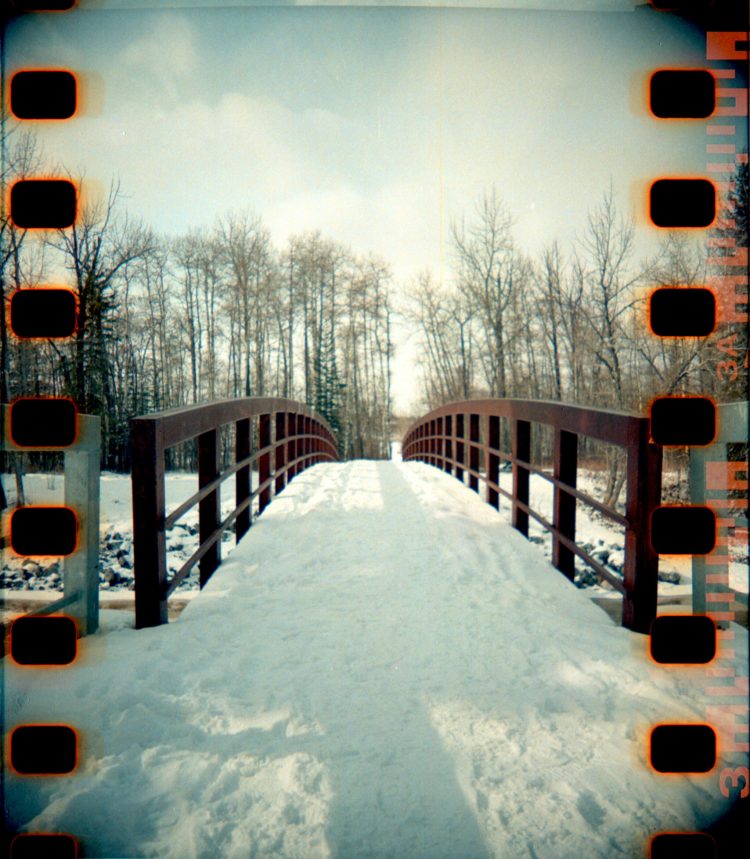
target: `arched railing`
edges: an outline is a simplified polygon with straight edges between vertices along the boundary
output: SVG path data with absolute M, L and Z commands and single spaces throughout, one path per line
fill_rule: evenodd
M 507 399 L 484 399 L 452 403 L 429 412 L 411 426 L 402 440 L 402 459 L 425 461 L 453 475 L 478 493 L 480 480 L 486 485 L 485 501 L 498 509 L 500 494 L 511 501 L 513 526 L 527 537 L 530 516 L 553 535 L 553 564 L 572 581 L 576 555 L 623 595 L 622 626 L 647 634 L 656 614 L 658 558 L 649 539 L 651 514 L 661 501 L 662 448 L 650 441 L 650 419 L 629 414 L 543 401 Z M 625 516 L 576 488 L 578 436 L 591 438 L 626 449 L 626 498 Z M 576 502 L 582 502 L 625 528 L 625 558 L 622 581 L 576 543 Z M 531 463 L 531 424 L 551 425 L 555 434 L 552 475 Z M 553 523 L 547 520 L 529 505 L 529 477 L 536 473 L 554 486 Z M 502 488 L 499 483 L 500 460 L 512 463 L 512 491 Z M 510 423 L 511 454 L 501 450 L 501 418 Z
M 171 409 L 131 419 L 132 480 L 136 627 L 140 628 L 167 623 L 167 598 L 198 563 L 201 588 L 220 564 L 221 536 L 234 525 L 238 543 L 252 524 L 254 499 L 258 499 L 258 515 L 295 475 L 316 463 L 338 459 L 334 436 L 328 423 L 308 407 L 292 400 L 277 398 L 244 398 Z M 199 490 L 167 515 L 165 508 L 165 450 L 197 437 Z M 197 504 L 199 508 L 199 547 L 175 574 L 167 580 L 166 531 Z M 219 459 L 219 429 L 232 423 L 235 436 L 234 462 L 221 472 Z M 236 477 L 235 509 L 221 521 L 220 485 L 234 473 Z M 258 486 L 252 487 L 253 468 L 257 464 Z

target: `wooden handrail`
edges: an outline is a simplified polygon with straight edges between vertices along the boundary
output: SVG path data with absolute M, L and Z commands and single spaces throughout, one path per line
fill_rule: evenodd
M 485 500 L 498 510 L 500 494 L 511 501 L 513 526 L 527 537 L 530 516 L 553 535 L 553 564 L 572 582 L 576 555 L 623 594 L 622 626 L 647 634 L 656 613 L 658 558 L 649 540 L 650 516 L 661 500 L 662 448 L 650 441 L 650 419 L 629 413 L 562 404 L 558 402 L 514 399 L 483 399 L 455 402 L 436 408 L 413 423 L 402 439 L 402 459 L 423 461 L 448 472 L 478 493 L 480 480 L 485 484 Z M 626 502 L 625 516 L 577 489 L 577 444 L 579 435 L 625 448 L 626 454 Z M 576 505 L 579 500 L 625 527 L 625 557 L 623 582 L 616 578 L 576 543 Z M 552 475 L 531 463 L 531 424 L 552 426 L 555 435 Z M 529 477 L 534 472 L 553 484 L 554 494 L 552 524 L 530 506 Z M 509 461 L 513 467 L 513 487 L 511 493 L 499 485 L 499 460 Z M 512 453 L 500 451 L 500 418 L 511 422 Z M 484 420 L 483 441 L 480 432 L 480 421 Z
M 258 499 L 258 516 L 294 476 L 315 463 L 338 460 L 334 435 L 326 420 L 302 403 L 282 398 L 243 398 L 175 408 L 133 418 L 130 425 L 131 431 L 136 627 L 140 628 L 167 623 L 167 598 L 198 563 L 200 568 L 200 587 L 204 586 L 221 562 L 221 536 L 234 524 L 237 543 L 252 525 L 252 501 Z M 165 450 L 194 438 L 198 441 L 198 491 L 167 515 L 165 507 Z M 199 547 L 171 579 L 167 578 L 166 551 L 166 530 L 197 504 L 199 509 Z M 220 472 L 219 465 L 219 428 L 234 423 L 236 436 L 234 463 Z M 221 521 L 220 487 L 234 473 L 236 477 L 235 508 Z M 258 463 L 258 487 L 252 488 L 252 466 Z M 254 433 L 258 446 L 253 451 Z

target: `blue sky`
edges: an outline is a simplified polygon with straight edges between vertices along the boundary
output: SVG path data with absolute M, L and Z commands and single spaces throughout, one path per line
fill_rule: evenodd
M 94 192 L 119 176 L 129 211 L 168 234 L 207 224 L 230 209 L 249 208 L 261 214 L 279 246 L 294 232 L 318 228 L 361 253 L 376 252 L 390 261 L 400 290 L 423 267 L 447 276 L 450 265 L 448 233 L 451 220 L 467 214 L 483 191 L 493 185 L 515 215 L 518 246 L 533 253 L 557 236 L 566 248 L 585 227 L 586 214 L 612 182 L 620 207 L 636 216 L 638 246 L 651 249 L 656 234 L 645 218 L 645 193 L 650 180 L 664 174 L 705 172 L 705 123 L 661 123 L 650 117 L 644 99 L 648 77 L 655 67 L 705 65 L 704 40 L 693 28 L 649 8 L 607 13 L 449 8 L 227 6 L 215 8 L 110 8 L 124 5 L 105 2 L 70 13 L 28 16 L 10 28 L 6 67 L 64 66 L 81 72 L 83 111 L 73 122 L 37 124 L 43 149 L 51 159 L 84 176 Z M 621 0 L 599 0 L 599 8 L 623 7 Z M 586 0 L 556 5 L 586 7 Z M 408 364 L 411 352 L 405 346 L 401 359 Z

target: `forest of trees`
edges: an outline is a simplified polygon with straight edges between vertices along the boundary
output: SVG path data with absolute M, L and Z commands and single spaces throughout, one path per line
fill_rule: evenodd
M 392 286 L 388 264 L 374 257 L 360 257 L 316 231 L 291 237 L 285 247 L 275 248 L 261 217 L 248 211 L 227 213 L 213 224 L 177 237 L 164 237 L 125 214 L 119 187 L 113 184 L 106 199 L 81 208 L 75 227 L 31 237 L 3 214 L 0 239 L 2 249 L 0 284 L 3 307 L 15 289 L 56 282 L 73 288 L 78 301 L 78 328 L 71 341 L 22 341 L 10 335 L 3 317 L 0 362 L 3 403 L 24 396 L 71 396 L 82 412 L 102 417 L 103 467 L 116 470 L 129 469 L 128 434 L 130 417 L 174 406 L 232 397 L 281 396 L 306 402 L 327 418 L 336 433 L 342 458 L 387 456 L 391 436 Z M 16 178 L 39 173 L 33 137 L 24 136 L 9 146 L 5 169 Z M 54 277 L 63 268 L 64 278 Z
M 577 243 L 567 254 L 553 238 L 537 260 L 517 250 L 513 240 L 511 215 L 493 190 L 483 196 L 468 222 L 460 221 L 452 226 L 453 277 L 441 287 L 427 270 L 413 284 L 407 313 L 421 334 L 425 407 L 479 396 L 537 398 L 641 412 L 657 394 L 707 393 L 722 401 L 746 397 L 748 368 L 741 362 L 730 380 L 716 374 L 717 353 L 727 332 L 720 327 L 711 338 L 656 338 L 648 330 L 647 296 L 653 287 L 702 285 L 706 283 L 708 250 L 704 240 L 683 231 L 666 232 L 653 259 L 635 259 L 633 222 L 619 213 L 611 189 L 592 211 Z M 732 198 L 735 226 L 729 231 L 739 245 L 747 245 L 747 164 L 738 169 L 737 189 Z M 747 350 L 738 334 L 732 350 L 744 358 Z
M 138 414 L 226 397 L 281 396 L 304 401 L 324 415 L 335 429 L 342 458 L 387 456 L 393 424 L 392 397 L 393 320 L 398 312 L 420 336 L 424 410 L 454 400 L 488 396 L 538 398 L 642 413 L 655 395 L 701 392 L 722 401 L 747 397 L 747 332 L 719 330 L 707 339 L 656 338 L 648 333 L 646 295 L 655 285 L 701 285 L 706 279 L 708 248 L 703 233 L 665 232 L 658 252 L 649 259 L 636 259 L 633 222 L 619 211 L 612 189 L 602 195 L 572 247 L 565 250 L 552 235 L 537 259 L 520 251 L 513 239 L 513 217 L 494 189 L 487 190 L 473 210 L 451 226 L 452 276 L 440 285 L 427 270 L 406 287 L 397 307 L 388 263 L 373 256 L 361 257 L 316 231 L 291 237 L 283 247 L 275 247 L 260 215 L 248 211 L 232 212 L 176 238 L 163 236 L 127 215 L 117 183 L 103 200 L 83 205 L 74 228 L 32 236 L 16 227 L 4 210 L 0 224 L 0 298 L 4 309 L 14 289 L 52 282 L 71 286 L 78 300 L 78 329 L 71 341 L 30 342 L 14 339 L 0 313 L 0 401 L 7 403 L 19 396 L 72 396 L 81 411 L 102 417 L 103 467 L 116 470 L 129 469 L 129 418 Z M 19 133 L 4 141 L 3 183 L 45 172 L 33 135 Z M 740 164 L 729 204 L 734 223 L 723 234 L 747 245 L 747 163 Z M 624 474 L 617 456 L 609 462 L 609 495 L 617 495 Z M 722 378 L 716 368 L 722 356 L 735 362 L 729 378 Z

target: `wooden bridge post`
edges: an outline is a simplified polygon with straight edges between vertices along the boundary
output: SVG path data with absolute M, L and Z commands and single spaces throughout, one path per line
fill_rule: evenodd
M 275 494 L 280 493 L 284 488 L 286 484 L 286 474 L 284 470 L 286 445 L 284 443 L 287 412 L 277 412 L 275 418 L 276 445 L 275 454 L 275 471 L 276 475 L 275 486 Z
M 464 430 L 465 418 L 464 414 L 456 414 L 456 458 L 457 464 L 455 477 L 463 483 L 464 481 L 464 468 L 465 460 Z
M 132 420 L 131 427 L 132 498 L 133 503 L 135 596 L 136 628 L 144 628 L 167 623 L 166 574 L 166 555 L 164 525 L 164 460 L 159 436 L 161 427 L 155 422 L 147 420 Z
M 469 419 L 469 438 L 471 443 L 469 447 L 469 465 L 470 469 L 469 480 L 469 485 L 472 490 L 479 493 L 479 480 L 478 476 L 480 459 L 479 452 L 480 433 L 479 414 L 470 414 Z
M 444 453 L 443 430 L 443 418 L 439 417 L 436 422 L 436 431 L 437 435 L 436 442 L 436 460 L 435 465 L 442 470 L 444 466 Z
M 577 434 L 561 430 L 558 426 L 555 431 L 553 471 L 554 477 L 573 488 L 577 486 L 577 465 L 578 439 Z M 576 517 L 576 498 L 564 491 L 556 484 L 554 490 L 554 527 L 565 537 L 575 543 Z M 559 540 L 557 535 L 553 533 L 553 565 L 572 581 L 575 575 L 575 554 Z
M 267 413 L 259 415 L 259 449 L 265 448 L 271 445 L 271 415 Z M 261 485 L 271 477 L 271 456 L 269 451 L 259 457 L 259 485 Z M 271 489 L 269 483 L 259 494 L 259 515 L 267 507 L 271 499 Z
M 489 415 L 487 418 L 487 443 L 485 448 L 486 460 L 487 492 L 487 502 L 496 509 L 499 509 L 499 492 L 490 485 L 490 481 L 499 485 L 499 456 L 492 451 L 498 451 L 500 447 L 500 417 Z
M 249 418 L 239 420 L 235 422 L 236 436 L 236 461 L 239 462 L 249 457 L 251 452 L 251 422 Z M 236 488 L 235 497 L 237 508 L 251 495 L 251 467 L 249 463 L 237 470 L 236 479 Z M 251 526 L 252 516 L 251 506 L 249 504 L 238 516 L 236 520 L 236 543 L 238 543 Z
M 650 442 L 648 419 L 644 419 L 638 424 L 637 435 L 628 445 L 627 463 L 626 517 L 629 523 L 626 529 L 622 625 L 635 631 L 647 634 L 656 615 L 658 579 L 658 554 L 652 550 L 650 535 L 650 524 L 652 511 L 661 504 L 662 462 L 662 448 Z
M 214 429 L 198 435 L 198 468 L 199 490 L 214 480 L 219 476 L 218 431 Z M 220 525 L 220 486 L 216 486 L 210 493 L 199 502 L 199 538 L 201 544 L 210 538 Z M 216 540 L 199 561 L 199 578 L 200 588 L 204 586 L 221 562 L 221 540 Z
M 516 460 L 530 462 L 531 443 L 531 424 L 528 420 L 513 419 L 513 526 L 525 536 L 528 536 L 528 526 L 529 518 L 527 510 L 520 508 L 518 501 L 529 507 L 529 469 L 521 465 Z

